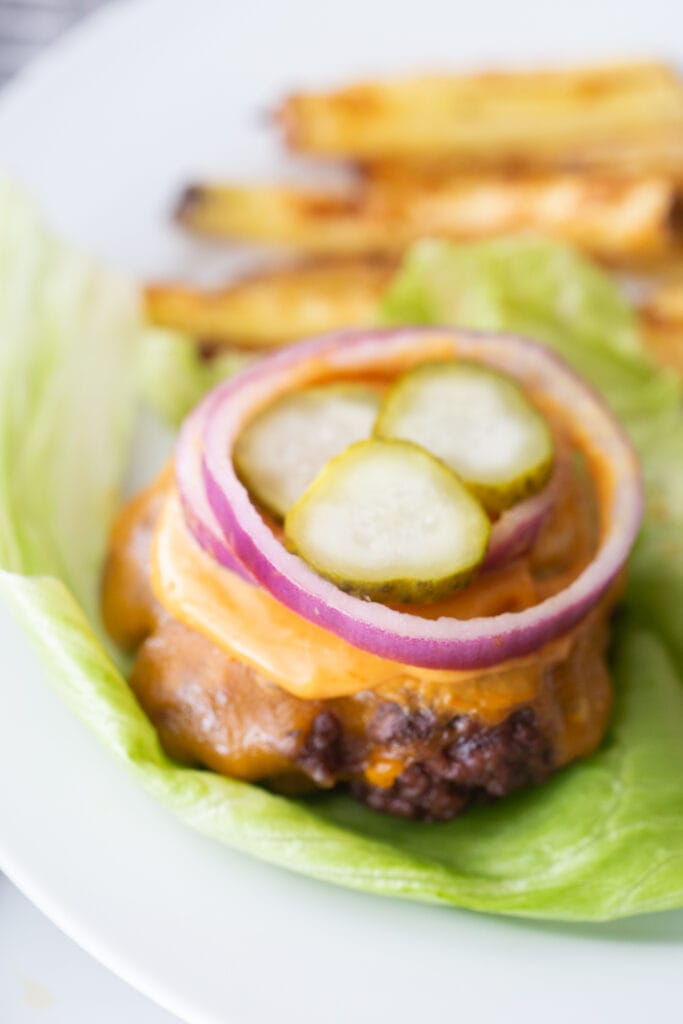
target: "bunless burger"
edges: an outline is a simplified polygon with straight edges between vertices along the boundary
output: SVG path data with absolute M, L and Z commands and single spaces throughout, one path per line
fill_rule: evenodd
M 130 684 L 172 758 L 294 795 L 341 785 L 377 811 L 427 820 L 448 820 L 470 805 L 545 781 L 558 768 L 597 749 L 609 721 L 613 694 L 606 659 L 610 615 L 623 584 L 623 569 L 641 518 L 641 491 L 637 461 L 619 426 L 589 387 L 546 349 L 516 337 L 406 328 L 328 336 L 283 351 L 214 390 L 185 421 L 171 466 L 123 511 L 113 530 L 103 586 L 104 621 L 116 642 L 136 654 Z

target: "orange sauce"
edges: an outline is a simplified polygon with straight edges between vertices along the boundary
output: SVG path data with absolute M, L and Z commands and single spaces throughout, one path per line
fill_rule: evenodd
M 176 619 L 203 635 L 231 657 L 245 663 L 292 695 L 308 699 L 326 699 L 408 683 L 457 685 L 462 689 L 463 705 L 475 703 L 485 711 L 529 698 L 529 680 L 542 670 L 543 665 L 559 660 L 567 650 L 567 638 L 552 642 L 529 657 L 506 663 L 505 683 L 501 694 L 497 670 L 454 671 L 425 669 L 395 662 L 361 650 L 291 611 L 265 590 L 251 585 L 218 564 L 197 545 L 186 527 L 176 492 L 170 487 L 163 502 L 154 537 L 151 556 L 151 583 L 157 601 Z M 420 614 L 466 618 L 522 609 L 537 602 L 541 585 L 548 590 L 547 580 L 537 585 L 531 573 L 529 559 L 521 559 L 485 575 L 437 606 L 415 609 Z M 571 555 L 576 563 L 576 553 L 572 548 Z M 476 679 L 476 695 L 471 689 Z

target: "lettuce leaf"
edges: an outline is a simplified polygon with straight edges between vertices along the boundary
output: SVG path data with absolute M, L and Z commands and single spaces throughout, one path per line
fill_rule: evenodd
M 92 617 L 97 615 L 98 578 L 107 522 L 115 506 L 119 482 L 126 462 L 132 420 L 137 340 L 140 328 L 137 295 L 128 283 L 103 272 L 84 256 L 60 245 L 48 234 L 25 197 L 7 181 L 0 179 L 0 464 L 0 567 L 19 573 L 50 573 L 65 582 Z
M 408 253 L 382 301 L 381 320 L 386 323 L 448 324 L 493 331 L 508 331 L 543 341 L 555 349 L 606 396 L 619 416 L 628 423 L 666 409 L 675 415 L 680 383 L 673 372 L 658 371 L 642 347 L 636 317 L 611 278 L 565 245 L 532 236 L 511 237 L 475 244 L 459 245 L 436 241 L 419 242 Z
M 683 701 L 679 620 L 683 586 L 681 458 L 683 439 L 675 382 L 656 371 L 642 354 L 630 313 L 607 279 L 572 255 L 547 243 L 508 243 L 495 276 L 487 257 L 479 266 L 473 246 L 467 287 L 492 295 L 467 322 L 519 329 L 525 307 L 533 311 L 534 333 L 564 350 L 574 346 L 589 376 L 624 413 L 646 459 L 650 505 L 648 522 L 635 555 L 626 605 L 614 639 L 614 668 L 620 695 L 613 729 L 599 754 L 560 773 L 552 782 L 444 825 L 418 824 L 380 816 L 336 793 L 295 801 L 209 772 L 183 768 L 170 762 L 99 636 L 96 600 L 99 567 L 129 437 L 136 396 L 131 372 L 141 331 L 133 290 L 47 236 L 24 197 L 0 183 L 0 221 L 9 226 L 0 243 L 0 593 L 32 635 L 64 700 L 147 788 L 187 824 L 217 840 L 317 878 L 371 892 L 524 916 L 594 920 L 683 905 Z M 411 256 L 387 299 L 384 315 L 424 321 L 450 316 Z M 532 277 L 548 263 L 545 285 L 523 299 L 503 267 L 514 258 L 516 279 L 523 280 L 526 260 Z M 445 292 L 453 302 L 463 280 L 451 271 L 451 257 L 467 250 L 435 252 Z M 562 313 L 571 295 L 575 314 Z
M 195 341 L 182 333 L 165 329 L 149 327 L 145 333 L 144 343 L 141 347 L 139 367 L 141 394 L 146 403 L 161 420 L 171 427 L 177 427 L 205 393 L 223 380 L 247 366 L 254 359 L 249 354 L 235 350 L 229 350 L 215 355 L 209 361 L 202 358 Z

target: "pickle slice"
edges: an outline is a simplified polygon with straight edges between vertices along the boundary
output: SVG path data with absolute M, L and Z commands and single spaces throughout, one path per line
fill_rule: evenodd
M 376 437 L 408 440 L 427 450 L 451 467 L 491 513 L 500 512 L 541 488 L 549 477 L 552 468 L 554 447 L 550 429 L 542 416 L 510 377 L 476 363 L 455 360 L 422 364 L 399 378 L 385 396 L 375 427 Z
M 285 395 L 262 411 L 245 428 L 237 440 L 234 452 L 235 468 L 243 482 L 257 502 L 280 521 L 328 461 L 353 443 L 370 436 L 380 403 L 380 395 L 370 387 L 351 383 L 307 388 Z
M 437 600 L 467 582 L 484 558 L 491 526 L 484 508 L 450 469 L 427 452 L 408 442 L 372 440 L 357 443 L 329 462 L 285 518 L 285 535 L 291 546 L 315 571 L 346 591 L 386 602 L 425 602 Z

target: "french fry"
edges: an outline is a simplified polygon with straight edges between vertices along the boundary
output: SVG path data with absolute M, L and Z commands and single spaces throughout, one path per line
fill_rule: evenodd
M 661 176 L 622 177 L 564 172 L 552 174 L 497 172 L 475 175 L 449 172 L 422 175 L 395 167 L 391 171 L 375 169 L 369 178 L 345 193 L 275 187 L 205 185 L 189 189 L 179 207 L 178 218 L 187 228 L 228 239 L 284 245 L 315 253 L 398 253 L 420 237 L 439 237 L 457 241 L 479 240 L 503 234 L 535 231 L 573 243 L 606 262 L 624 266 L 648 265 L 670 257 L 678 249 L 681 231 L 678 186 L 672 179 Z
M 405 243 L 402 232 L 381 218 L 376 222 L 363 196 L 354 191 L 349 192 L 269 186 L 202 184 L 186 189 L 176 209 L 176 218 L 179 223 L 200 234 L 227 239 L 299 248 L 315 253 L 330 254 L 399 251 Z
M 679 274 L 662 282 L 648 297 L 640 309 L 640 318 L 641 326 L 646 343 L 655 357 L 661 364 L 669 366 L 683 373 L 683 274 Z
M 543 71 L 505 71 L 480 74 L 438 75 L 361 83 L 329 93 L 298 93 L 287 97 L 276 115 L 291 148 L 324 156 L 339 156 L 363 161 L 391 158 L 406 160 L 448 159 L 498 165 L 510 161 L 534 166 L 582 164 L 593 160 L 600 166 L 623 166 L 619 150 L 637 155 L 640 149 L 652 151 L 653 164 L 641 163 L 640 168 L 670 167 L 672 147 L 680 156 L 683 125 L 683 89 L 677 75 L 661 64 L 637 62 Z
M 630 141 L 618 140 L 607 143 L 596 142 L 566 153 L 548 153 L 531 147 L 525 153 L 482 156 L 399 158 L 385 157 L 356 163 L 366 177 L 386 177 L 396 174 L 423 175 L 453 173 L 484 173 L 488 171 L 551 172 L 565 171 L 636 176 L 654 174 L 683 178 L 683 130 L 679 126 L 662 130 L 655 136 Z
M 679 266 L 674 274 L 668 274 L 656 283 L 654 287 L 647 296 L 644 307 L 653 318 L 678 324 L 683 328 L 683 269 Z
M 145 290 L 146 313 L 150 323 L 186 332 L 211 352 L 215 346 L 267 350 L 307 336 L 346 327 L 371 325 L 375 321 L 377 305 L 396 268 L 396 263 L 361 257 L 301 264 L 267 271 L 240 279 L 225 288 L 210 291 L 170 284 L 149 285 Z M 645 342 L 658 362 L 683 372 L 683 268 L 673 276 L 668 276 L 655 285 L 639 309 L 639 320 Z
M 184 331 L 202 341 L 255 349 L 274 347 L 301 338 L 348 326 L 363 326 L 373 323 L 378 301 L 393 272 L 392 264 L 362 259 L 302 265 L 266 272 L 239 280 L 225 288 L 212 292 L 171 285 L 151 285 L 145 291 L 147 317 L 152 323 Z
M 678 253 L 681 244 L 680 187 L 671 177 L 657 175 L 631 176 L 569 172 L 541 173 L 515 171 L 468 174 L 454 172 L 419 174 L 407 168 L 387 175 L 376 171 L 369 179 L 368 192 L 392 211 L 395 218 L 414 227 L 415 235 L 433 235 L 465 241 L 528 231 L 547 234 L 573 244 L 607 263 L 626 266 L 654 265 Z
M 645 343 L 658 363 L 683 373 L 683 325 L 669 322 L 656 321 L 647 316 L 642 319 L 643 336 Z

